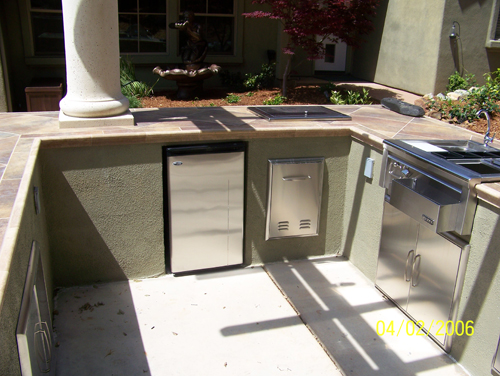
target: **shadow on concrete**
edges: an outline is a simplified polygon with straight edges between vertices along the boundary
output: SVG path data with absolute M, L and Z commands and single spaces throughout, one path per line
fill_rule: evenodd
M 55 300 L 56 315 L 54 317 L 54 328 L 56 335 L 56 372 L 60 375 L 84 376 L 89 375 L 151 375 L 136 312 L 141 307 L 135 307 L 128 282 L 117 282 L 90 286 L 66 288 L 58 291 Z
M 409 320 L 389 302 L 384 300 L 368 281 L 356 276 L 359 272 L 343 258 L 335 257 L 315 260 L 266 265 L 265 269 L 295 309 L 302 320 L 319 340 L 331 358 L 342 370 L 347 375 L 388 375 L 415 376 L 427 371 L 437 372 L 440 367 L 454 367 L 452 360 L 427 338 L 419 338 L 431 351 L 419 351 L 419 345 L 412 343 L 416 339 L 411 336 L 403 346 L 394 345 L 394 339 L 378 335 L 373 326 L 368 324 L 375 316 L 388 323 L 390 319 L 396 317 L 400 320 Z M 224 328 L 221 333 L 228 336 L 251 332 L 255 332 L 257 328 L 245 325 Z M 283 318 L 264 323 L 260 329 L 268 330 L 288 325 L 293 321 L 288 316 Z M 442 374 L 466 374 L 459 371 L 452 373 L 447 369 L 441 370 Z M 388 316 L 385 312 L 391 308 L 396 311 L 396 316 Z M 352 292 L 352 296 L 345 293 L 346 289 Z M 322 264 L 331 263 L 326 268 Z

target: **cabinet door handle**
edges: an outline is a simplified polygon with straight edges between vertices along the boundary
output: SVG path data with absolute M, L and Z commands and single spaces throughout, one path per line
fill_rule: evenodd
M 414 250 L 410 250 L 408 253 L 406 261 L 405 269 L 404 274 L 404 280 L 407 282 L 411 281 L 410 280 L 410 278 L 408 276 L 408 269 L 410 264 L 413 264 L 413 255 L 415 251 Z M 412 258 L 410 262 L 410 257 Z
M 412 287 L 416 287 L 418 284 L 419 283 L 420 269 L 421 255 L 417 255 L 414 260 L 412 268 L 411 283 Z

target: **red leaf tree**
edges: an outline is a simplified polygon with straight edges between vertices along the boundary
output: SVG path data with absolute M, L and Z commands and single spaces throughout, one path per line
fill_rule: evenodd
M 289 56 L 283 77 L 283 96 L 286 96 L 286 81 L 290 71 L 290 63 L 296 48 L 300 47 L 307 53 L 309 61 L 324 57 L 325 53 L 323 41 L 329 39 L 334 42 L 343 41 L 350 46 L 359 47 L 362 41 L 362 35 L 367 34 L 373 30 L 372 18 L 375 14 L 379 0 L 266 0 L 254 0 L 252 4 L 265 4 L 271 8 L 271 12 L 257 11 L 242 14 L 247 18 L 260 18 L 279 19 L 283 24 L 285 33 L 289 35 L 289 43 L 282 51 Z

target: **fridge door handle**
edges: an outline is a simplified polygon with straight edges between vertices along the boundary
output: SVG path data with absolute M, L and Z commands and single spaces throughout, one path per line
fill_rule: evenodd
M 414 260 L 412 268 L 411 283 L 412 287 L 417 287 L 419 282 L 420 270 L 421 255 L 417 255 Z
M 408 271 L 410 264 L 413 264 L 413 255 L 415 252 L 414 250 L 410 250 L 408 253 L 406 261 L 405 269 L 404 274 L 404 278 L 405 282 L 410 282 L 410 278 L 408 276 Z M 411 256 L 411 260 L 410 262 L 410 258 Z
M 281 180 L 285 181 L 299 181 L 304 180 L 311 179 L 311 176 L 289 176 L 281 178 L 283 179 Z

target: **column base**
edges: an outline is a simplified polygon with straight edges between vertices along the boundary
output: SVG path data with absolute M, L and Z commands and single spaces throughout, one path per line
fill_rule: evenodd
M 59 117 L 59 128 L 79 128 L 92 127 L 115 126 L 135 126 L 134 118 L 129 109 L 128 111 L 121 115 L 115 116 L 96 118 L 92 118 L 74 117 L 66 115 L 60 110 Z

